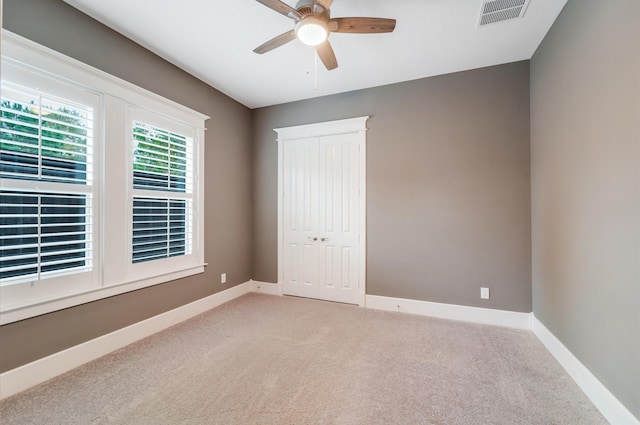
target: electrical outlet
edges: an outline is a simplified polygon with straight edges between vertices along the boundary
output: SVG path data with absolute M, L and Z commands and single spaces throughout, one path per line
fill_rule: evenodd
M 220 277 L 220 283 L 224 284 L 225 283 L 226 283 L 227 278 L 226 273 L 222 273 Z
M 489 288 L 487 287 L 481 287 L 481 291 L 480 293 L 481 299 L 489 299 L 490 297 L 489 292 Z

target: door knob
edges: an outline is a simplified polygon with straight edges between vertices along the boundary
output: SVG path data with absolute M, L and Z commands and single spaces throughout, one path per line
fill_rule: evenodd
M 328 237 L 324 237 L 320 239 L 322 242 L 330 240 L 329 239 Z
M 316 237 L 309 237 L 307 238 L 313 241 L 317 241 L 319 239 Z

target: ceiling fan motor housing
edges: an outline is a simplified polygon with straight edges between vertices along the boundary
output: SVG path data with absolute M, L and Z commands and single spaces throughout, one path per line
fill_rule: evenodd
M 321 16 L 326 19 L 330 18 L 329 17 L 329 10 L 325 9 L 322 5 L 318 4 L 313 0 L 299 0 L 296 4 L 296 9 L 303 19 L 307 16 L 312 15 Z

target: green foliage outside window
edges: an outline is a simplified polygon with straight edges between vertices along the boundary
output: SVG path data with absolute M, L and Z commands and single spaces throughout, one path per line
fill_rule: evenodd
M 186 155 L 186 138 L 183 136 L 176 135 L 164 130 L 149 126 L 142 123 L 136 122 L 133 127 L 133 138 L 137 143 L 137 147 L 134 153 L 134 170 L 139 171 L 182 177 L 186 177 L 187 162 Z
M 5 153 L 27 154 L 37 156 L 40 148 L 43 157 L 65 160 L 77 163 L 87 163 L 87 138 L 89 131 L 86 118 L 82 116 L 81 112 L 64 106 L 59 107 L 56 111 L 43 108 L 40 116 L 38 107 L 32 104 L 25 104 L 3 100 L 0 127 L 2 131 L 0 143 L 0 149 Z

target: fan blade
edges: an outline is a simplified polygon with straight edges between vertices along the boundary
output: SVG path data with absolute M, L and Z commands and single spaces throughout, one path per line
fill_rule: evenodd
M 321 44 L 316 47 L 316 51 L 321 60 L 327 69 L 328 70 L 332 70 L 338 67 L 337 59 L 333 50 L 328 40 L 326 40 Z
M 387 33 L 391 32 L 395 29 L 396 19 L 358 17 L 349 17 L 345 18 L 337 18 L 329 20 L 329 31 L 341 33 Z
M 285 44 L 292 41 L 296 38 L 295 31 L 291 30 L 276 37 L 266 42 L 253 50 L 255 53 L 262 54 L 268 52 Z
M 299 20 L 303 17 L 293 8 L 279 0 L 256 0 L 256 1 L 281 14 L 295 20 Z
M 316 3 L 322 6 L 325 10 L 329 10 L 333 2 L 333 0 L 316 0 Z

